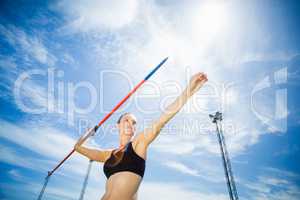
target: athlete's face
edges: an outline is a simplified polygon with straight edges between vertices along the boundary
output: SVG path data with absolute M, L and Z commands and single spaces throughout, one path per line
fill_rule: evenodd
M 119 124 L 118 122 L 118 126 L 120 134 L 123 134 L 127 136 L 132 137 L 134 134 L 136 130 L 136 119 L 134 115 L 132 114 L 125 114 L 121 119 Z

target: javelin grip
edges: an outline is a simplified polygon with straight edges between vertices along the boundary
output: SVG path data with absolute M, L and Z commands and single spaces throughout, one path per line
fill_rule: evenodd
M 97 124 L 94 128 L 94 132 L 96 133 L 99 127 Z
M 89 137 L 94 134 L 95 134 L 98 129 L 113 113 L 129 98 L 139 87 L 155 73 L 167 60 L 169 58 L 167 57 L 156 66 L 146 77 L 127 94 L 112 110 L 110 113 L 109 113 L 92 129 L 90 131 L 84 138 L 83 141 L 84 141 Z M 47 177 L 51 176 L 71 155 L 75 152 L 75 148 L 55 167 L 52 171 L 48 172 L 48 176 Z

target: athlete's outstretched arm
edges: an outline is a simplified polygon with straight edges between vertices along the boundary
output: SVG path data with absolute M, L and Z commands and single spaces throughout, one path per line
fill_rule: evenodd
M 84 136 L 82 136 L 77 142 L 74 146 L 74 150 L 79 153 L 85 156 L 91 160 L 101 162 L 105 162 L 110 156 L 112 151 L 106 150 L 101 150 L 93 149 L 82 146 L 83 142 L 84 142 L 83 139 Z
M 206 74 L 202 73 L 198 73 L 194 75 L 193 75 L 189 83 L 185 89 L 181 94 L 181 95 L 177 97 L 175 101 L 169 105 L 161 115 L 151 126 L 144 131 L 144 134 L 140 134 L 143 141 L 145 141 L 146 145 L 149 145 L 158 135 L 160 131 L 168 121 L 174 117 L 180 110 L 191 96 L 200 89 L 207 80 L 208 80 Z

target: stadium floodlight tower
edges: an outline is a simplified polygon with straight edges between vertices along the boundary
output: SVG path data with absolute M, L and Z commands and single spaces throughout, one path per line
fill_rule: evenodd
M 210 114 L 209 117 L 211 118 L 212 122 L 216 124 L 217 135 L 221 153 L 223 164 L 226 180 L 227 185 L 230 198 L 230 200 L 238 200 L 238 196 L 236 188 L 232 170 L 230 161 L 226 145 L 225 138 L 223 134 L 221 120 L 222 122 L 223 117 L 221 112 L 217 112 L 214 114 Z

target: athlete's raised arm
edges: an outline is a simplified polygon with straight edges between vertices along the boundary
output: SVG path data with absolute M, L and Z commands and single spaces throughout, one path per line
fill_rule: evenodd
M 191 96 L 200 89 L 207 80 L 208 80 L 206 74 L 202 73 L 197 73 L 191 77 L 189 84 L 187 86 L 181 94 L 181 95 L 177 97 L 175 101 L 169 105 L 167 107 L 163 112 L 158 119 L 154 121 L 150 127 L 144 130 L 144 132 L 138 137 L 147 145 L 149 145 L 158 135 L 160 131 L 168 121 L 174 117 L 180 110 Z

